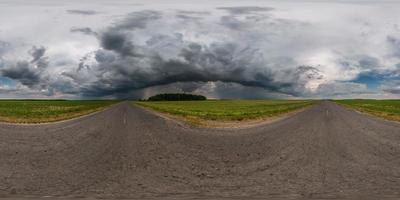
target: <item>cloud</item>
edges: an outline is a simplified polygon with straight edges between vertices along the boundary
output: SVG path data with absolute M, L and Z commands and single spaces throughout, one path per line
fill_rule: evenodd
M 235 29 L 237 30 L 245 28 L 246 23 L 244 23 L 237 19 L 236 17 L 232 16 L 222 16 L 221 19 L 221 23 L 222 25 L 227 27 L 231 29 Z
M 158 11 L 148 10 L 143 10 L 145 11 L 141 11 L 133 12 L 129 13 L 124 19 L 113 26 L 109 29 L 122 31 L 125 30 L 130 30 L 141 29 L 146 28 L 146 25 L 151 21 L 161 19 L 162 15 L 162 13 Z
M 320 84 L 317 89 L 315 93 L 321 97 L 328 97 L 347 96 L 345 95 L 353 96 L 359 94 L 364 94 L 369 93 L 369 92 L 366 85 L 364 84 L 348 82 L 334 82 L 332 83 L 328 83 Z
M 178 14 L 189 15 L 198 15 L 196 16 L 203 15 L 210 15 L 211 13 L 207 11 L 199 11 L 183 10 L 178 10 L 177 12 Z
M 303 65 L 285 56 L 266 58 L 263 54 L 257 37 L 265 37 L 265 35 L 245 35 L 243 39 L 235 38 L 228 40 L 215 41 L 207 43 L 189 41 L 181 34 L 175 33 L 169 35 L 150 32 L 151 37 L 145 39 L 141 45 L 135 40 L 139 31 L 152 30 L 155 26 L 164 21 L 163 16 L 160 12 L 146 10 L 129 14 L 124 18 L 99 33 L 98 37 L 101 49 L 88 54 L 83 57 L 76 71 L 63 72 L 62 74 L 80 85 L 79 95 L 99 97 L 113 95 L 120 96 L 135 90 L 174 84 L 176 89 L 186 91 L 189 85 L 192 91 L 200 88 L 204 88 L 204 84 L 215 83 L 220 86 L 226 84 L 232 84 L 237 88 L 247 88 L 242 91 L 260 91 L 279 94 L 287 97 L 304 96 L 311 96 L 309 89 L 311 81 L 319 82 L 327 76 L 320 69 L 320 65 Z M 274 22 L 271 32 L 277 31 L 281 34 L 286 34 L 290 32 L 284 32 L 292 26 L 298 28 L 298 22 L 287 20 L 277 20 L 265 17 L 263 20 L 257 19 L 256 23 L 268 24 Z M 252 17 L 238 22 L 237 26 L 233 23 L 224 23 L 224 27 L 239 29 L 245 27 L 252 29 L 258 28 L 251 25 L 256 22 Z M 232 9 L 235 13 L 256 12 L 267 9 L 247 8 Z M 318 88 L 317 94 L 327 94 L 329 86 L 334 88 L 333 84 L 325 84 Z M 242 97 L 251 98 L 264 95 L 251 95 L 245 92 L 241 92 Z M 255 39 L 255 43 L 242 43 L 242 40 Z M 373 59 L 366 58 L 363 64 L 370 63 Z M 255 29 L 256 34 L 261 30 Z M 225 17 L 235 18 L 233 15 Z M 355 92 L 355 89 L 346 92 Z M 213 91 L 224 92 L 217 89 Z M 284 66 L 280 69 L 276 66 Z M 264 29 L 261 33 L 265 33 Z
M 33 86 L 39 83 L 40 81 L 40 76 L 39 72 L 32 68 L 29 62 L 25 61 L 20 61 L 22 62 L 17 62 L 15 65 L 1 70 L 1 72 L 2 76 L 17 80 L 23 84 L 29 86 Z
M 114 51 L 118 53 L 122 56 L 141 56 L 135 52 L 135 46 L 131 40 L 132 36 L 129 32 L 138 29 L 142 29 L 146 28 L 147 23 L 151 21 L 157 20 L 161 18 L 161 13 L 154 11 L 138 11 L 140 12 L 135 12 L 128 14 L 128 16 L 118 23 L 113 26 L 109 27 L 106 31 L 102 32 L 100 36 L 100 44 L 104 49 Z
M 358 61 L 359 66 L 363 68 L 364 69 L 373 69 L 378 67 L 381 66 L 380 60 L 376 58 L 371 56 L 365 55 L 366 56 L 362 56 Z
M 400 57 L 400 38 L 398 38 L 394 36 L 389 35 L 388 37 L 387 35 L 387 41 L 389 45 L 389 46 L 393 52 L 393 55 L 397 57 Z
M 36 10 L 26 8 L 33 17 L 40 19 L 28 26 L 18 26 L 18 24 L 0 20 L 1 27 L 0 36 L 4 42 L 0 44 L 0 75 L 12 79 L 18 86 L 12 88 L 28 94 L 55 95 L 82 98 L 97 97 L 102 98 L 114 97 L 118 98 L 139 97 L 163 91 L 173 92 L 178 91 L 199 93 L 214 98 L 317 98 L 345 96 L 357 96 L 368 94 L 396 93 L 400 68 L 396 65 L 400 62 L 399 35 L 398 28 L 392 24 L 400 15 L 385 4 L 381 6 L 331 3 L 323 4 L 312 2 L 300 5 L 276 2 L 272 4 L 259 1 L 243 2 L 220 2 L 219 7 L 200 3 L 188 4 L 144 4 L 140 7 L 114 6 L 100 2 L 87 10 L 68 10 L 68 14 L 93 15 L 92 17 L 78 20 L 73 16 L 55 12 L 44 12 L 45 8 Z M 16 17 L 17 5 L 4 9 L 0 7 L 0 13 L 5 16 Z M 99 15 L 96 10 L 105 10 L 108 16 Z M 37 30 L 46 30 L 51 25 L 52 29 L 44 34 Z M 60 5 L 62 10 L 67 10 L 69 6 Z M 309 14 L 308 10 L 314 10 L 313 15 Z M 63 21 L 55 25 L 54 20 Z M 20 23 L 32 23 L 27 21 Z
M 0 40 L 0 59 L 2 56 L 3 55 L 10 50 L 11 47 L 9 43 L 5 42 Z
M 216 9 L 223 10 L 224 10 L 228 12 L 232 15 L 236 15 L 251 14 L 261 12 L 271 11 L 275 9 L 270 7 L 266 7 L 248 6 L 239 6 L 237 7 L 219 7 Z
M 398 80 L 385 81 L 380 87 L 381 90 L 385 92 L 387 92 L 393 94 L 400 94 L 400 79 Z
M 198 21 L 204 18 L 202 17 L 189 15 L 183 14 L 178 14 L 177 13 L 176 18 L 182 19 L 184 22 L 191 21 Z
M 132 54 L 133 50 L 143 48 L 132 44 L 126 45 L 122 42 L 116 42 L 118 45 L 110 47 L 103 43 L 104 50 L 100 50 L 96 52 L 94 57 L 96 64 L 87 67 L 87 73 L 90 74 L 97 72 L 93 82 L 82 89 L 83 95 L 92 96 L 103 96 L 127 92 L 134 90 L 160 85 L 165 85 L 180 82 L 203 82 L 201 83 L 213 82 L 236 83 L 244 86 L 264 88 L 269 91 L 278 92 L 282 92 L 294 95 L 299 95 L 294 87 L 302 87 L 308 79 L 320 79 L 321 76 L 316 68 L 309 66 L 300 66 L 292 70 L 288 70 L 283 72 L 286 76 L 287 80 L 276 80 L 275 73 L 262 67 L 259 63 L 253 63 L 250 56 L 235 44 L 231 43 L 214 43 L 209 46 L 204 46 L 195 43 L 191 43 L 181 49 L 178 58 L 170 59 L 164 59 L 156 53 L 144 50 L 148 54 Z M 83 80 L 78 76 L 67 75 L 76 80 Z M 238 58 L 237 53 L 245 54 L 244 58 Z
M 92 28 L 86 27 L 73 27 L 69 30 L 73 33 L 82 33 L 86 35 L 92 36 L 96 36 L 99 34 L 91 29 Z
M 127 95 L 120 98 L 125 98 L 133 96 L 137 98 L 147 98 L 156 94 L 163 93 L 185 92 L 190 93 L 204 95 L 211 99 L 234 99 L 238 98 L 249 99 L 257 99 L 270 98 L 279 99 L 296 98 L 292 96 L 279 93 L 275 93 L 258 87 L 250 87 L 244 86 L 240 84 L 234 83 L 228 83 L 222 82 L 216 81 L 218 82 L 180 82 L 157 86 L 149 87 L 144 89 L 136 90 L 130 93 L 124 93 Z
M 67 10 L 66 12 L 70 14 L 83 15 L 94 15 L 99 14 L 99 12 L 92 10 L 79 10 L 73 9 L 75 10 Z
M 32 57 L 31 63 L 35 63 L 39 61 L 41 59 L 42 59 L 45 53 L 46 49 L 42 46 L 39 47 L 33 46 L 31 50 L 30 49 L 29 53 Z M 43 67 L 45 66 L 40 66 Z
M 4 77 L 10 78 L 18 81 L 22 84 L 31 88 L 35 87 L 40 84 L 42 84 L 42 73 L 44 72 L 48 65 L 47 57 L 44 57 L 46 49 L 43 47 L 39 47 L 33 46 L 31 50 L 28 51 L 32 58 L 30 61 L 26 60 L 20 61 L 14 62 L 16 63 L 11 63 L 7 66 L 1 69 L 0 70 L 0 74 Z
M 121 31 L 117 29 L 112 29 L 103 33 L 100 37 L 100 43 L 103 48 L 107 50 L 114 51 L 118 53 L 123 56 L 135 56 L 135 47 L 130 38 L 128 33 Z
M 211 14 L 210 12 L 202 11 L 193 11 L 177 10 L 176 13 L 175 17 L 182 20 L 185 24 L 194 22 L 196 23 L 203 19 L 208 15 L 212 15 Z

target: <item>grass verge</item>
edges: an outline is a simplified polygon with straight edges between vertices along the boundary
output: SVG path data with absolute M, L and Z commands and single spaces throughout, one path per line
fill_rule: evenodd
M 17 123 L 39 123 L 52 122 L 64 120 L 73 118 L 81 116 L 97 111 L 101 110 L 117 102 L 118 101 L 98 100 L 29 100 L 0 100 L 0 121 L 4 122 Z
M 173 115 L 183 117 L 185 121 L 195 125 L 200 125 L 205 124 L 202 122 L 209 120 L 225 122 L 230 121 L 237 121 L 254 120 L 273 117 L 291 112 L 316 103 L 318 101 L 302 100 L 209 100 L 205 101 L 163 101 L 159 102 L 143 101 L 136 101 L 135 104 L 154 110 Z
M 362 100 L 358 99 L 356 100 L 335 100 L 335 102 L 341 105 L 363 112 L 376 116 L 384 118 L 389 120 L 400 121 L 400 100 L 373 100 L 369 99 L 369 100 L 364 99 Z

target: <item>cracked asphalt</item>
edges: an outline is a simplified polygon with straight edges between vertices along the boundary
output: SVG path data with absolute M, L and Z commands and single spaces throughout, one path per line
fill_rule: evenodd
M 9 198 L 39 198 L 46 197 L 73 198 L 135 198 L 184 199 L 193 198 L 204 199 L 241 198 L 245 199 L 256 198 L 352 198 L 356 197 L 375 198 L 393 198 L 400 197 L 400 123 L 385 121 L 355 112 L 331 102 L 325 101 L 294 115 L 271 124 L 242 129 L 213 129 L 191 128 L 171 120 L 166 120 L 127 102 L 120 103 L 104 111 L 74 120 L 44 125 L 22 125 L 0 124 L 0 197 Z

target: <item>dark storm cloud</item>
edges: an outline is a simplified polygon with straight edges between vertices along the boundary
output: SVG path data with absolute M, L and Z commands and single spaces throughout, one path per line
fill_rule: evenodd
M 139 90 L 135 90 L 128 95 L 135 94 L 134 98 L 135 97 L 142 98 L 147 98 L 153 95 L 161 93 L 168 93 L 185 92 L 197 94 L 204 95 L 210 98 L 225 99 L 234 99 L 240 97 L 240 98 L 249 99 L 275 98 L 289 98 L 292 96 L 272 92 L 258 87 L 249 87 L 245 86 L 235 83 L 226 83 L 218 81 L 216 82 L 180 82 L 164 85 L 151 87 L 144 89 Z M 142 96 L 137 95 L 141 94 Z
M 228 12 L 232 15 L 237 15 L 250 14 L 260 12 L 265 12 L 274 10 L 274 8 L 266 7 L 247 6 L 242 6 L 244 7 L 219 7 L 216 9 L 223 10 L 224 10 Z
M 67 10 L 66 12 L 70 14 L 83 15 L 94 15 L 99 14 L 99 12 L 92 10 L 77 10 L 73 9 L 75 10 Z
M 126 54 L 118 48 L 111 50 L 99 50 L 95 57 L 98 63 L 96 66 L 91 66 L 90 70 L 94 68 L 98 73 L 95 82 L 82 88 L 82 94 L 86 96 L 106 96 L 159 85 L 165 85 L 180 82 L 216 82 L 235 83 L 246 86 L 263 88 L 270 91 L 290 93 L 296 95 L 294 85 L 302 84 L 303 79 L 315 79 L 320 78 L 318 72 L 315 68 L 302 66 L 293 71 L 285 71 L 288 77 L 287 81 L 278 81 L 274 80 L 275 74 L 271 71 L 260 66 L 246 59 L 237 59 L 233 52 L 238 48 L 236 44 L 228 43 L 214 44 L 209 47 L 205 47 L 199 44 L 193 43 L 182 49 L 179 55 L 179 59 L 164 59 L 155 53 L 144 56 L 135 56 Z M 191 85 L 190 87 L 182 90 L 194 90 L 197 85 Z M 78 79 L 78 78 L 68 75 L 71 78 Z
M 136 56 L 135 50 L 135 46 L 131 40 L 130 34 L 119 30 L 117 30 L 112 29 L 108 31 L 103 33 L 100 38 L 100 43 L 103 48 L 107 50 L 114 51 L 118 53 L 123 56 Z
M 271 91 L 258 87 L 249 87 L 234 83 L 233 83 L 216 82 L 212 84 L 212 88 L 210 91 L 206 85 L 196 90 L 198 93 L 206 95 L 210 95 L 214 98 L 223 99 L 235 99 L 239 97 L 243 99 L 252 99 L 275 98 L 285 98 L 292 97 L 289 95 L 284 95 L 279 93 L 275 93 Z
M 100 44 L 104 49 L 114 51 L 118 53 L 123 56 L 141 56 L 135 52 L 135 46 L 132 41 L 132 35 L 130 31 L 146 28 L 147 23 L 157 20 L 161 18 L 161 13 L 154 11 L 140 11 L 131 13 L 123 20 L 108 29 L 100 35 Z
M 300 66 L 296 68 L 277 71 L 267 67 L 265 62 L 259 60 L 259 48 L 241 45 L 239 41 L 229 42 L 213 42 L 207 45 L 186 41 L 182 34 L 174 33 L 170 35 L 154 34 L 141 45 L 135 43 L 135 31 L 145 29 L 151 23 L 156 23 L 163 18 L 160 12 L 153 11 L 132 12 L 125 18 L 99 33 L 98 38 L 100 42 L 101 49 L 82 57 L 76 72 L 70 71 L 61 74 L 75 82 L 81 87 L 79 93 L 84 96 L 91 96 L 95 97 L 112 95 L 119 96 L 133 91 L 156 86 L 174 84 L 183 91 L 193 91 L 205 84 L 211 82 L 232 83 L 248 87 L 260 88 L 271 92 L 283 93 L 297 96 L 303 92 L 305 83 L 309 80 L 322 78 L 322 76 L 317 68 L 310 66 Z M 247 8 L 224 8 L 236 13 L 255 12 L 269 10 L 264 8 L 245 7 Z M 170 58 L 163 57 L 160 53 L 170 53 L 172 49 L 174 57 Z M 231 28 L 238 28 L 246 25 L 244 21 L 236 27 L 232 22 Z
M 72 27 L 70 30 L 71 32 L 76 33 L 82 33 L 86 35 L 95 36 L 96 36 L 99 34 L 91 29 L 92 28 L 86 27 Z
M 1 72 L 2 76 L 10 78 L 18 81 L 27 86 L 32 86 L 40 82 L 40 75 L 37 71 L 32 68 L 29 62 L 25 61 L 20 61 L 22 62 L 17 62 L 14 66 L 7 68 L 1 70 Z
M 29 87 L 34 87 L 37 85 L 42 83 L 42 74 L 47 67 L 48 63 L 47 57 L 44 56 L 46 50 L 43 46 L 39 47 L 34 46 L 28 52 L 33 58 L 30 60 L 19 61 L 3 68 L 0 71 L 1 76 L 9 78 L 20 82 L 20 83 Z

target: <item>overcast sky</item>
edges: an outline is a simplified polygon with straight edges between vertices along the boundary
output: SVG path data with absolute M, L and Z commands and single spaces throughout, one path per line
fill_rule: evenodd
M 52 0 L 0 0 L 0 98 L 65 98 L 76 99 L 99 98 L 144 98 L 160 92 L 188 92 L 206 95 L 210 98 L 400 98 L 400 2 L 392 1 L 335 0 L 303 1 L 268 1 L 210 0 L 202 1 L 180 0 L 74 0 L 70 1 Z

